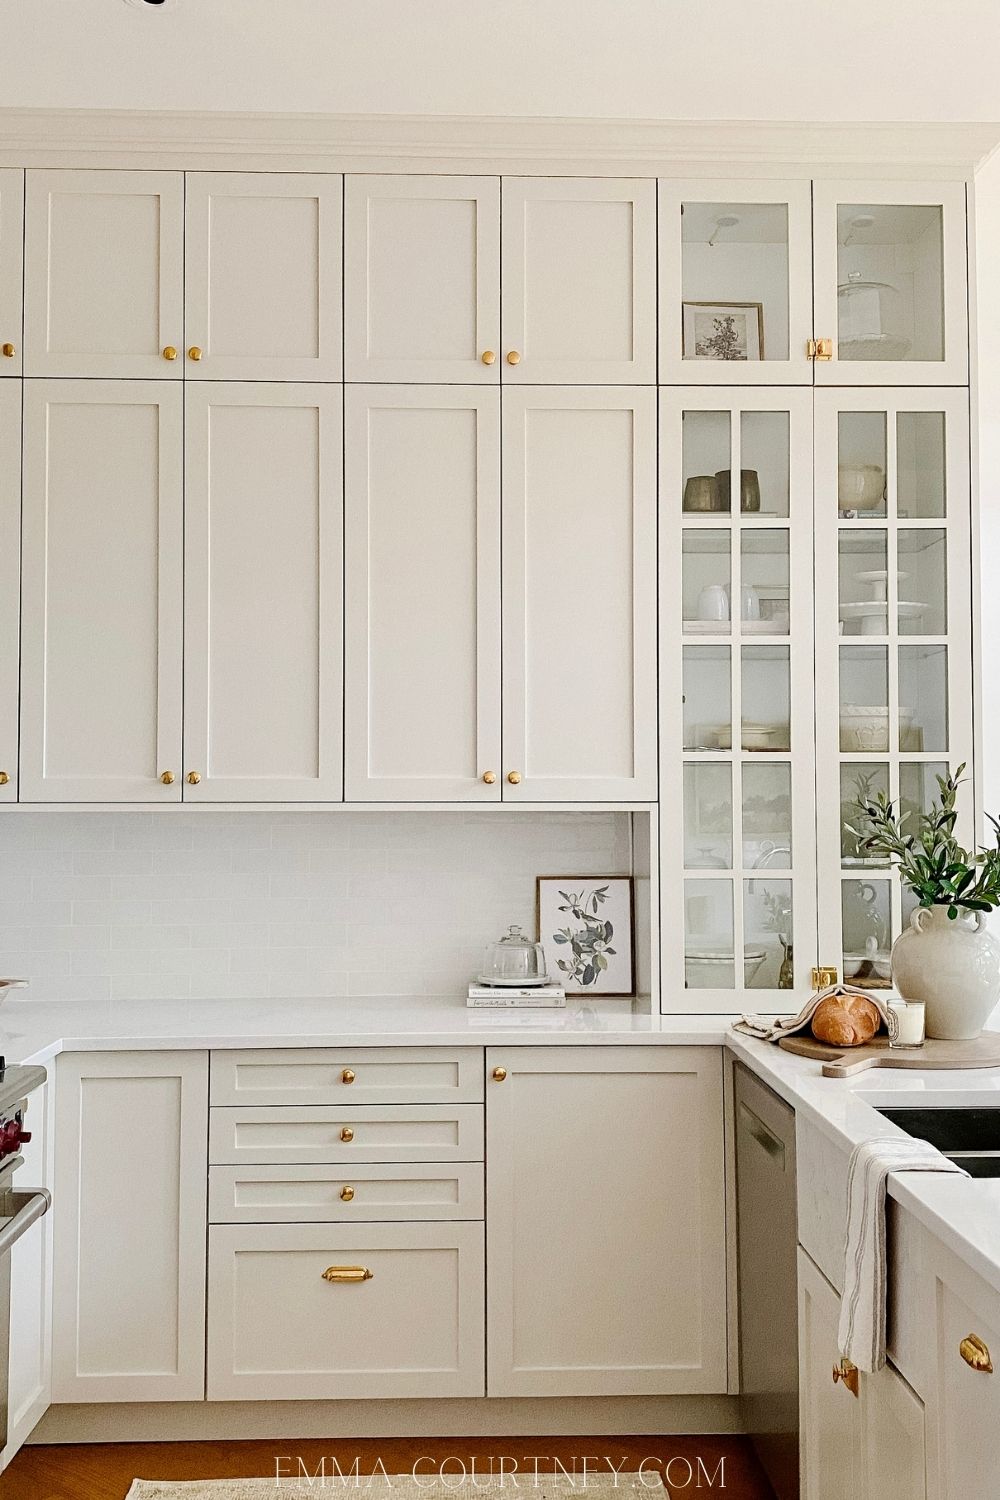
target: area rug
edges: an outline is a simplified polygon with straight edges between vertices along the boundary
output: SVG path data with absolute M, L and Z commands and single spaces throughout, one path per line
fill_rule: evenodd
M 292 1477 L 195 1481 L 191 1482 L 135 1480 L 126 1500 L 272 1500 L 276 1496 L 348 1497 L 355 1500 L 478 1500 L 482 1497 L 510 1500 L 568 1500 L 585 1495 L 590 1500 L 635 1500 L 648 1494 L 659 1500 L 665 1495 L 659 1473 L 651 1468 L 646 1472 L 554 1474 L 536 1473 L 532 1468 L 502 1475 L 456 1471 L 448 1464 L 443 1474 L 368 1475 L 339 1472 L 333 1463 L 304 1465 L 302 1472 Z

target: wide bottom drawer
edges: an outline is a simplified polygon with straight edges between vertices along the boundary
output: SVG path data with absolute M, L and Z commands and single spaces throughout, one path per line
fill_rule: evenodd
M 209 1234 L 208 1356 L 207 1395 L 209 1400 L 371 1398 L 484 1395 L 484 1245 L 482 1224 L 462 1223 L 341 1226 L 298 1224 L 214 1225 Z
M 388 1164 L 212 1166 L 209 1175 L 209 1219 L 211 1223 L 331 1222 L 473 1220 L 482 1219 L 484 1210 L 484 1176 L 482 1163 L 428 1164 L 399 1163 Z

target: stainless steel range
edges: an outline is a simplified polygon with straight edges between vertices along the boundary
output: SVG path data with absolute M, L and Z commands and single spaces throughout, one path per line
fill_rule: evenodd
M 21 1146 L 30 1139 L 30 1131 L 24 1127 L 29 1094 L 45 1082 L 46 1070 L 38 1066 L 7 1066 L 0 1057 L 0 1450 L 5 1446 L 7 1439 L 10 1309 L 10 1252 L 16 1242 L 50 1207 L 50 1195 L 44 1188 L 19 1190 L 13 1184 L 14 1174 L 23 1162 Z

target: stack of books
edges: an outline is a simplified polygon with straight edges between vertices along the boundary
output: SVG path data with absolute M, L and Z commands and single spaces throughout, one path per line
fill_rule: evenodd
M 553 984 L 520 987 L 506 986 L 490 986 L 470 982 L 467 1005 L 473 1008 L 496 1009 L 519 1008 L 564 1008 L 567 1001 L 563 985 Z

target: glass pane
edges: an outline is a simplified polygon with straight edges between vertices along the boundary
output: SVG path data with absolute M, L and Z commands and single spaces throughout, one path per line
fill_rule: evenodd
M 731 469 L 731 420 L 729 411 L 684 411 L 682 419 L 683 511 L 691 513 L 715 513 L 729 510 L 729 485 Z
M 743 488 L 741 509 L 746 512 L 758 511 L 764 515 L 788 516 L 790 495 L 790 420 L 788 411 L 744 411 L 741 415 L 741 460 L 743 471 Z
M 733 886 L 731 880 L 710 878 L 685 881 L 685 963 L 686 987 L 693 989 L 733 989 L 735 984 L 733 920 Z
M 886 647 L 840 647 L 840 750 L 847 753 L 887 752 L 889 748 L 888 659 Z
M 685 646 L 683 654 L 684 734 L 684 748 L 688 750 L 714 750 L 731 748 L 731 685 L 730 650 L 728 646 Z
M 945 417 L 943 412 L 898 412 L 897 417 L 897 512 L 900 517 L 937 518 L 946 514 L 946 454 Z
M 843 954 L 843 977 L 864 987 L 887 988 L 891 983 L 890 951 L 891 947 L 890 885 L 888 880 L 849 880 L 844 881 L 842 886 Z
M 682 543 L 683 577 L 683 629 L 688 634 L 726 634 L 730 633 L 731 531 L 705 528 L 700 530 L 684 530 Z
M 887 631 L 887 533 L 881 529 L 843 529 L 839 537 L 839 586 L 841 633 L 845 635 L 885 635 Z
M 749 989 L 794 989 L 792 903 L 792 882 L 786 879 L 750 879 L 744 884 L 744 982 Z
M 930 807 L 931 803 L 939 799 L 940 793 L 937 778 L 946 776 L 948 768 L 944 762 L 922 763 L 901 763 L 899 768 L 900 790 L 899 799 L 901 816 L 905 830 L 912 833 L 916 832 L 916 817 Z
M 944 356 L 943 214 L 941 205 L 842 204 L 838 206 L 838 359 L 843 360 L 941 360 Z
M 889 795 L 889 779 L 888 766 L 884 764 L 847 763 L 841 765 L 840 774 L 841 798 L 841 838 L 842 866 L 847 867 L 884 865 L 885 861 L 862 850 L 862 839 L 872 830 L 858 803 L 875 799 L 881 791 Z
M 948 748 L 947 668 L 947 646 L 907 646 L 899 648 L 899 749 L 904 752 L 946 752 Z
M 789 532 L 784 529 L 753 529 L 741 530 L 741 590 L 740 609 L 741 629 L 744 634 L 787 634 L 789 629 Z
M 742 361 L 788 358 L 788 212 L 786 203 L 727 203 L 685 202 L 681 207 L 682 271 L 682 352 L 684 359 Z
M 887 437 L 885 412 L 844 412 L 838 414 L 838 505 L 841 516 L 886 516 Z
M 785 646 L 744 647 L 742 655 L 742 746 L 743 750 L 780 751 L 790 749 L 790 676 L 789 648 Z
M 790 869 L 792 864 L 791 767 L 785 763 L 756 762 L 744 764 L 742 779 L 742 830 L 744 867 L 754 869 Z
M 898 599 L 899 635 L 942 635 L 947 633 L 947 556 L 946 533 L 943 528 L 899 529 L 898 537 L 899 594 Z
M 689 763 L 684 766 L 684 862 L 686 868 L 731 868 L 733 843 L 732 772 L 731 764 Z

